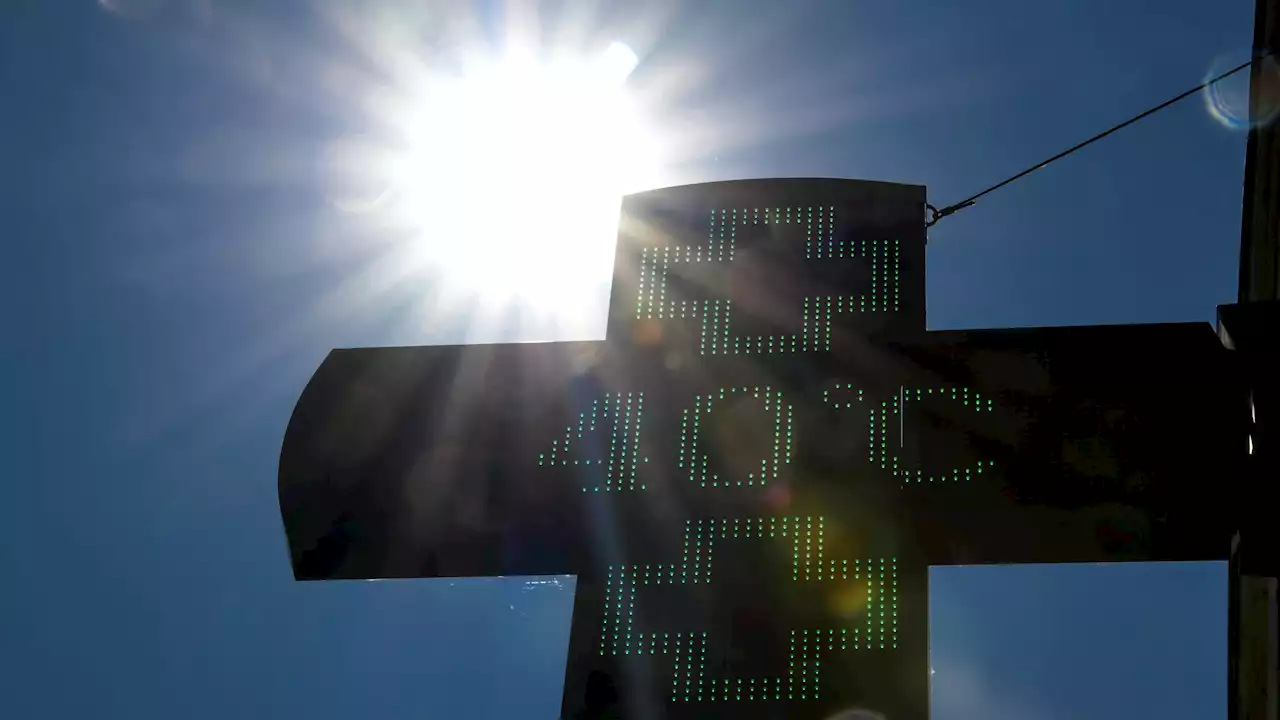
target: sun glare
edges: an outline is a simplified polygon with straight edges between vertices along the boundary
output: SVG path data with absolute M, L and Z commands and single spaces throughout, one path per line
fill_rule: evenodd
M 471 61 L 460 76 L 431 81 L 405 123 L 408 151 L 394 163 L 392 213 L 418 233 L 422 253 L 449 285 L 464 288 L 485 304 L 517 305 L 521 311 L 548 314 L 581 299 L 582 278 L 592 278 L 595 285 L 608 281 L 612 268 L 620 197 L 655 184 L 659 150 L 625 84 L 637 61 L 634 52 L 618 42 L 591 60 L 539 62 L 516 56 Z

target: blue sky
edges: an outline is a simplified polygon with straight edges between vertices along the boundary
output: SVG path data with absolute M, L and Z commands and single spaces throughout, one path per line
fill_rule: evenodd
M 1226 718 L 1226 562 L 933 567 L 930 572 L 931 720 L 1102 718 Z
M 360 17 L 336 3 L 169 0 L 18 0 L 0 8 L 0 198 L 6 219 L 3 272 L 4 480 L 1 484 L 0 715 L 23 718 L 118 717 L 554 717 L 571 588 L 564 584 L 497 581 L 297 585 L 290 578 L 276 499 L 275 471 L 281 434 L 298 393 L 329 347 L 448 343 L 476 336 L 475 318 L 464 312 L 413 313 L 435 291 L 429 282 L 379 286 L 387 261 L 376 233 L 333 206 L 329 152 L 341 137 L 379 135 L 356 95 L 392 83 L 386 57 L 353 40 L 353 29 L 376 27 L 395 35 L 402 49 L 449 47 L 443 3 L 384 2 Z M 866 178 L 927 185 L 934 205 L 952 202 L 1194 84 L 1212 69 L 1248 57 L 1253 2 L 1169 0 L 998 2 L 672 1 L 598 4 L 592 19 L 566 11 L 582 3 L 541 3 L 534 13 L 566 43 L 629 42 L 642 58 L 633 81 L 672 82 L 659 111 L 687 140 L 672 160 L 670 178 L 686 181 L 793 175 Z M 1235 299 L 1244 134 L 1216 120 L 1197 97 L 993 195 L 934 228 L 929 248 L 929 321 L 934 329 L 1212 320 L 1215 306 Z M 487 328 L 490 339 L 586 339 L 603 332 L 605 276 L 570 281 L 561 322 Z M 1075 634 L 1093 620 L 1071 593 L 1041 593 L 1041 610 Z M 1016 699 L 1050 718 L 1073 716 L 1030 681 Z M 1193 583 L 1169 617 L 1193 617 L 1216 602 Z M 992 628 L 971 638 L 972 663 L 1005 652 Z M 504 14 L 492 1 L 475 11 L 483 31 Z M 1179 671 L 1151 659 L 1149 688 Z M 1137 599 L 1161 585 L 1121 581 Z M 491 670 L 504 680 L 501 693 L 487 686 Z M 1063 580 L 1038 579 L 1027 593 Z

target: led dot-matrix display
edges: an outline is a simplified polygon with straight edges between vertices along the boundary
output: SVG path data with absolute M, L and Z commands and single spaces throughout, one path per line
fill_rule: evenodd
M 641 248 L 635 310 L 636 320 L 697 320 L 700 326 L 699 353 L 706 355 L 794 353 L 805 351 L 827 351 L 831 349 L 832 325 L 837 315 L 872 312 L 893 312 L 901 310 L 901 267 L 900 244 L 897 239 L 855 240 L 836 237 L 836 218 L 834 206 L 718 209 L 711 211 L 706 246 L 658 246 Z M 869 291 L 854 296 L 834 295 L 804 297 L 799 332 L 769 335 L 735 335 L 732 331 L 733 301 L 727 297 L 696 300 L 675 297 L 668 292 L 670 270 L 674 265 L 694 263 L 732 263 L 735 257 L 737 228 L 749 225 L 804 225 L 806 235 L 805 258 L 811 261 L 856 258 L 867 260 L 872 274 Z
M 831 388 L 824 389 L 823 394 L 824 403 L 831 405 L 836 408 L 845 409 L 850 409 L 864 400 L 864 390 L 849 383 L 835 382 Z
M 980 474 L 994 464 L 989 460 L 977 460 L 971 466 L 959 467 L 936 474 L 926 474 L 923 470 L 901 467 L 899 455 L 891 452 L 893 416 L 898 415 L 898 433 L 902 432 L 901 425 L 908 402 L 920 402 L 934 396 L 960 403 L 975 412 L 993 412 L 993 402 L 968 388 L 955 386 L 939 388 L 901 388 L 897 396 L 881 401 L 880 406 L 871 408 L 869 425 L 870 455 L 871 463 L 891 472 L 893 476 L 901 479 L 904 484 L 919 483 L 969 482 L 974 474 Z
M 768 480 L 778 478 L 781 467 L 791 463 L 793 441 L 794 407 L 783 400 L 783 394 L 766 385 L 721 388 L 713 393 L 695 396 L 692 406 L 684 409 L 681 416 L 678 467 L 683 471 L 687 470 L 689 480 L 702 487 L 721 488 L 765 485 Z M 710 459 L 703 449 L 707 439 L 706 425 L 713 410 L 734 395 L 747 399 L 759 409 L 760 414 L 772 428 L 772 444 L 763 448 L 758 465 L 746 473 L 745 477 L 723 477 L 711 470 Z
M 709 393 L 694 395 L 690 404 L 681 409 L 676 472 L 701 488 L 761 487 L 779 478 L 784 467 L 791 464 L 795 437 L 795 406 L 769 385 L 722 387 Z M 639 451 L 644 404 L 644 392 L 605 393 L 566 426 L 563 437 L 553 439 L 548 452 L 538 454 L 539 466 L 579 466 L 594 480 L 581 486 L 583 492 L 637 491 L 649 489 L 640 479 L 640 468 L 650 460 Z M 868 462 L 908 485 L 966 482 L 994 466 L 994 460 L 977 460 L 968 465 L 936 473 L 905 467 L 897 450 L 903 442 L 908 404 L 936 398 L 957 403 L 976 413 L 992 413 L 994 401 L 964 386 L 900 388 L 893 396 L 868 403 Z M 728 476 L 715 471 L 709 444 L 714 435 L 709 424 L 717 407 L 721 415 L 736 422 L 742 413 L 754 413 L 766 426 L 767 437 L 762 447 L 744 450 L 759 453 L 746 472 Z M 838 409 L 851 409 L 867 400 L 866 390 L 853 384 L 838 382 L 823 390 L 823 403 Z M 669 442 L 675 438 L 659 438 L 658 442 Z
M 639 465 L 650 460 L 639 455 L 639 446 L 644 397 L 644 392 L 606 393 L 592 403 L 590 409 L 580 412 L 576 423 L 567 424 L 563 437 L 553 439 L 549 452 L 538 454 L 539 466 L 560 466 L 579 465 L 603 470 L 603 485 L 599 482 L 583 485 L 583 492 L 634 490 L 646 490 L 646 485 L 638 482 Z M 591 442 L 592 433 L 603 433 L 609 446 L 604 450 L 598 436 Z M 585 451 L 578 448 L 585 441 L 589 446 Z
M 896 558 L 829 559 L 824 557 L 824 520 L 822 516 L 687 520 L 681 562 L 609 566 L 606 581 L 606 595 L 598 651 L 600 655 L 658 655 L 671 656 L 671 700 L 679 702 L 819 699 L 823 658 L 840 652 L 894 650 L 898 640 L 898 587 Z M 785 675 L 769 677 L 715 677 L 707 663 L 707 644 L 713 640 L 706 631 L 650 632 L 638 630 L 635 615 L 637 600 L 646 586 L 714 584 L 713 559 L 717 541 L 732 538 L 781 539 L 791 552 L 793 583 L 857 583 L 862 611 L 837 626 L 792 628 L 789 633 Z
M 908 402 L 920 402 L 935 397 L 957 402 L 976 413 L 989 413 L 994 411 L 994 401 L 965 386 L 936 388 L 900 388 L 894 396 L 881 400 L 878 405 L 872 404 L 869 411 L 868 435 L 869 463 L 890 473 L 904 484 L 972 481 L 973 476 L 993 467 L 994 460 L 978 460 L 969 466 L 953 468 L 949 471 L 935 474 L 927 474 L 922 470 L 902 467 L 900 455 L 893 449 L 901 445 L 905 429 L 903 425 Z M 851 409 L 866 399 L 863 390 L 847 383 L 835 383 L 823 392 L 824 403 L 840 409 Z

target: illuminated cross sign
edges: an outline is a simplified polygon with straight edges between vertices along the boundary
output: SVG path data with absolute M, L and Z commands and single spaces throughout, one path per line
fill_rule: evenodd
M 336 350 L 325 360 L 298 403 L 282 448 L 279 497 L 298 579 L 574 574 L 578 576 L 563 717 L 823 718 L 849 707 L 871 707 L 895 719 L 928 717 L 926 576 L 929 564 L 1226 558 L 1224 496 L 1239 475 L 1243 428 L 1236 427 L 1221 345 L 1207 324 L 924 332 L 923 188 L 847 181 L 790 180 L 723 183 L 642 193 L 624 201 L 606 342 Z

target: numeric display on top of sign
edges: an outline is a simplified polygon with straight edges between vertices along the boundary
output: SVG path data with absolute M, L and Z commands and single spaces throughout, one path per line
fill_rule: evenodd
M 634 318 L 641 321 L 688 321 L 700 325 L 699 351 L 704 355 L 784 353 L 830 351 L 833 322 L 842 315 L 875 312 L 895 312 L 901 310 L 900 245 L 898 239 L 856 240 L 837 236 L 835 207 L 802 207 L 718 209 L 710 212 L 707 242 L 702 246 L 682 245 L 645 247 L 641 249 Z M 670 291 L 670 274 L 681 267 L 696 264 L 733 264 L 738 250 L 738 234 L 741 227 L 791 225 L 805 229 L 805 260 L 861 259 L 870 266 L 870 287 L 861 293 L 803 297 L 798 332 L 768 335 L 736 334 L 733 327 L 734 307 L 731 298 L 689 299 Z

